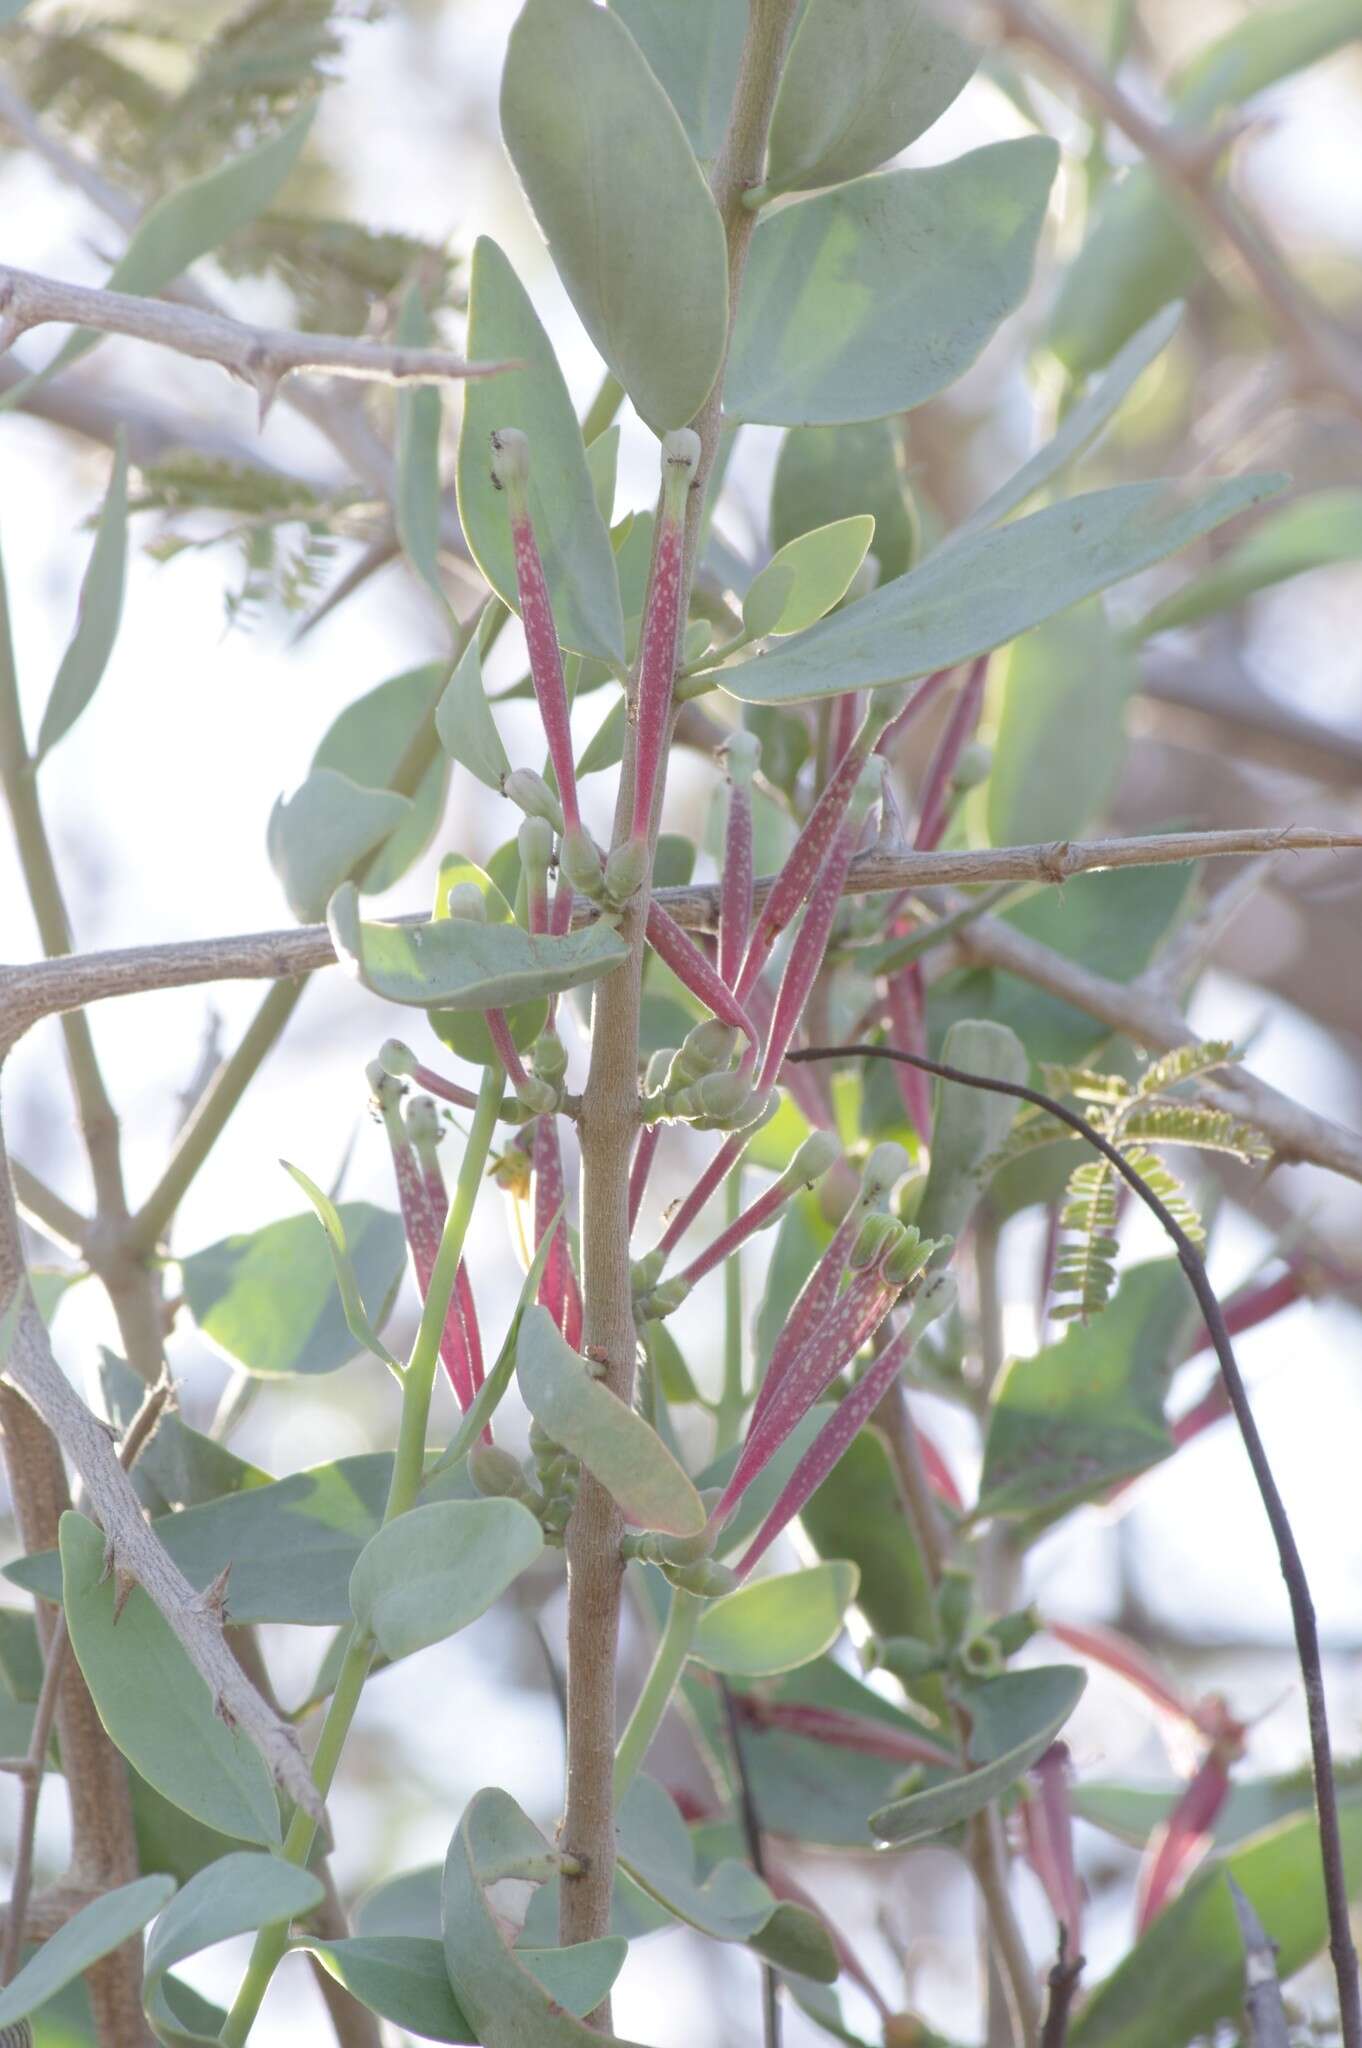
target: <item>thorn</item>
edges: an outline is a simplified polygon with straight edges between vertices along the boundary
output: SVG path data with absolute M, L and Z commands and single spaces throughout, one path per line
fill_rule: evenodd
M 238 1719 L 226 1702 L 222 1695 L 215 1695 L 213 1709 L 215 1717 L 220 1719 L 229 1732 L 235 1733 L 239 1725 Z
M 106 1534 L 100 1576 L 98 1583 L 102 1585 L 114 1574 L 116 1566 L 116 1555 L 114 1539 Z
M 132 1573 L 119 1568 L 114 1573 L 115 1591 L 112 1620 L 116 1626 L 129 1599 L 138 1582 Z
M 227 1587 L 232 1567 L 230 1559 L 207 1588 L 199 1595 L 197 1605 L 220 1626 L 225 1625 L 228 1618 L 226 1599 Z

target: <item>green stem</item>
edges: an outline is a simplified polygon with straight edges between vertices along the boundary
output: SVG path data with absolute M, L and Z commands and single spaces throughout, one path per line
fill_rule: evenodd
M 374 1657 L 374 1643 L 366 1633 L 355 1631 L 343 1659 L 313 1761 L 313 1779 L 324 1799 L 328 1793 Z M 274 1972 L 288 1947 L 289 1923 L 286 1919 L 259 1930 L 249 1963 L 219 2039 L 225 2048 L 244 2048 Z M 285 1860 L 299 1866 L 306 1865 L 316 1836 L 317 1822 L 303 1808 L 296 1809 L 284 1839 L 282 1854 Z
M 424 1476 L 427 1429 L 441 1334 L 501 1105 L 503 1082 L 499 1069 L 486 1068 L 412 1352 L 403 1379 L 403 1394 L 397 1446 L 383 1520 L 386 1525 L 415 1504 Z M 324 1799 L 328 1793 L 375 1653 L 372 1639 L 357 1630 L 347 1647 L 313 1760 L 313 1778 Z M 257 1936 L 248 1968 L 220 2037 L 225 2048 L 244 2048 L 274 1971 L 287 1949 L 289 1923 L 285 1921 L 263 1928 Z M 301 1809 L 294 1813 L 281 1852 L 290 1863 L 305 1864 L 316 1834 L 316 1822 Z
M 743 1302 L 741 1249 L 731 1253 L 724 1265 L 725 1332 L 724 1369 L 721 1393 L 715 1412 L 716 1422 L 715 1454 L 720 1455 L 737 1443 L 745 1401 L 743 1378 Z M 725 1222 L 732 1223 L 741 1214 L 743 1169 L 739 1166 L 726 1182 Z
M 617 1806 L 641 1765 L 662 1720 L 680 1678 L 705 1601 L 698 1596 L 678 1588 L 673 1593 L 667 1620 L 642 1690 L 616 1750 L 612 1795 Z

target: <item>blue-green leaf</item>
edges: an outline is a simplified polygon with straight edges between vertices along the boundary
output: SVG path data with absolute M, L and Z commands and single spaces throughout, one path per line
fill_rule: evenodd
M 516 427 L 528 437 L 530 459 L 529 504 L 561 644 L 616 667 L 624 662 L 624 636 L 616 569 L 605 520 L 599 508 L 577 416 L 550 341 L 523 286 L 499 246 L 485 235 L 475 243 L 470 274 L 468 349 L 486 360 L 518 360 L 526 366 L 492 379 L 471 381 L 466 392 L 457 467 L 459 513 L 475 561 L 503 601 L 515 611 L 520 608 L 507 502 L 491 481 L 489 436 L 499 428 Z
M 158 1919 L 146 1949 L 145 1974 L 148 2001 L 164 1973 L 192 1955 L 239 1934 L 313 1910 L 326 1895 L 319 1879 L 308 1871 L 274 1856 L 242 1851 L 221 1858 L 192 1877 Z
M 720 1862 L 701 1883 L 696 1876 L 696 1848 L 671 1795 L 654 1780 L 641 1775 L 632 1782 L 621 1803 L 618 1819 L 619 1863 L 638 1884 L 673 1915 L 718 1940 L 745 1942 L 769 1922 L 776 1904 L 766 1883 L 750 1867 L 731 1858 Z
M 90 701 L 104 673 L 117 636 L 124 596 L 127 534 L 126 445 L 121 429 L 116 442 L 112 475 L 96 532 L 96 538 L 80 592 L 76 625 L 63 657 L 42 719 L 34 759 L 39 763 L 77 720 Z
M 346 884 L 336 892 L 328 908 L 328 921 L 339 959 L 364 986 L 389 1001 L 429 1009 L 486 1011 L 579 986 L 619 967 L 628 957 L 628 947 L 618 933 L 602 922 L 563 936 L 534 935 L 516 926 L 446 918 L 412 926 L 361 922 L 354 885 Z
M 935 1105 L 930 1166 L 916 1220 L 925 1238 L 959 1239 L 979 1199 L 989 1163 L 1008 1133 L 1017 1111 L 1014 1099 L 938 1079 L 935 1085 Z M 957 1021 L 948 1032 L 942 1055 L 943 1061 L 964 1071 L 1023 1085 L 1030 1069 L 1024 1046 L 1008 1027 L 988 1019 Z
M 878 418 L 922 403 L 960 376 L 1025 293 L 1058 159 L 1057 147 L 1046 138 L 1029 137 L 985 147 L 938 168 L 894 171 L 863 178 L 783 208 L 761 222 L 753 236 L 724 388 L 725 412 L 737 419 L 789 425 L 822 425 Z
M 461 656 L 436 709 L 436 729 L 447 755 L 463 764 L 488 787 L 500 791 L 502 779 L 510 772 L 510 763 L 491 712 L 484 689 L 477 640 L 474 635 Z
M 433 1503 L 412 1509 L 377 1531 L 357 1560 L 350 1582 L 351 1607 L 359 1624 L 374 1635 L 385 1655 L 394 1660 L 453 1635 L 488 1609 L 538 1555 L 544 1545 L 541 1526 L 527 1508 L 511 1498 Z
M 795 702 L 910 678 L 988 651 L 1073 605 L 1164 558 L 1282 487 L 1283 477 L 1267 475 L 1224 480 L 1195 495 L 1168 481 L 1131 484 L 1080 496 L 937 551 L 907 574 L 767 653 L 722 672 L 718 679 L 724 691 L 747 702 Z
M 104 1894 L 81 1909 L 42 1945 L 0 1994 L 0 2027 L 9 2028 L 38 2009 L 66 1985 L 79 1977 L 93 1964 L 139 1932 L 175 1893 L 174 1879 L 163 1875 L 150 1875 Z
M 115 1620 L 117 1592 L 114 1575 L 105 1576 L 104 1538 L 83 1516 L 69 1511 L 61 1519 L 62 1598 L 74 1653 L 108 1736 L 148 1782 L 184 1811 L 226 1835 L 274 1847 L 281 1839 L 277 1800 L 269 1771 L 252 1743 L 218 1717 L 210 1690 L 165 1620 L 140 1587 L 134 1587 Z
M 989 839 L 996 846 L 1040 843 L 1077 837 L 1101 812 L 1115 784 L 1125 753 L 1125 711 L 1137 679 L 1133 660 L 1109 626 L 1101 600 L 1093 599 L 1055 618 L 1014 642 L 999 665 L 1000 706 L 985 801 Z
M 331 1255 L 346 1322 L 351 1335 L 359 1345 L 390 1366 L 395 1364 L 393 1357 L 378 1337 L 368 1316 L 349 1249 L 344 1218 L 335 1204 L 307 1175 L 287 1161 L 281 1161 L 284 1167 L 310 1200 L 322 1225 Z
M 743 601 L 744 620 L 749 634 L 785 636 L 808 628 L 841 601 L 864 560 L 874 534 L 874 516 L 857 514 L 802 534 L 783 545 L 749 587 Z
M 767 184 L 772 191 L 800 190 L 840 183 L 872 170 L 911 144 L 935 122 L 966 85 L 978 62 L 978 52 L 942 24 L 929 0 L 810 0 L 800 18 L 783 67 L 770 130 Z
M 679 7 L 676 0 L 611 0 L 613 11 L 621 17 L 676 110 L 698 159 L 708 162 L 718 155 L 728 123 L 747 19 L 743 9 L 729 0 L 687 0 Z
M 1221 556 L 1214 566 L 1189 582 L 1146 614 L 1131 631 L 1130 639 L 1142 639 L 1162 630 L 1186 625 L 1237 605 L 1256 591 L 1317 568 L 1362 558 L 1362 490 L 1341 488 L 1301 496 L 1266 517 L 1252 532 Z
M 480 2041 L 452 1988 L 440 1939 L 393 1930 L 331 1942 L 306 1936 L 294 1945 L 317 1956 L 330 1973 L 372 2011 L 423 2038 L 444 2043 L 475 2044 Z M 517 1949 L 524 1967 L 558 2003 L 580 2016 L 590 2012 L 607 1996 L 625 1957 L 626 1943 L 611 1937 L 565 1949 Z M 429 1901 L 438 1938 L 440 1874 L 438 1866 L 429 1872 Z
M 973 1738 L 976 1755 L 983 1748 L 978 1713 L 993 1709 L 987 1758 L 967 1772 L 893 1802 L 870 1815 L 870 1827 L 881 1840 L 900 1846 L 929 1838 L 960 1824 L 1002 1794 L 1048 1747 L 1073 1712 L 1086 1683 L 1085 1673 L 1071 1666 L 1036 1667 L 1012 1673 L 971 1689 L 970 1709 L 976 1715 Z
M 336 887 L 401 825 L 412 809 L 409 799 L 388 791 L 362 786 L 332 768 L 314 768 L 292 794 L 277 798 L 267 827 L 267 852 L 294 916 L 302 923 L 319 922 Z
M 222 1240 L 180 1261 L 186 1303 L 203 1333 L 224 1354 L 253 1374 L 328 1373 L 347 1363 L 370 1341 L 353 1333 L 337 1283 L 331 1246 L 312 1215 L 299 1215 Z M 343 1203 L 336 1209 L 360 1301 L 374 1305 L 368 1328 L 381 1327 L 394 1300 L 405 1264 L 407 1246 L 400 1218 L 366 1203 Z
M 776 548 L 812 529 L 858 513 L 873 515 L 875 526 L 870 552 L 879 565 L 881 585 L 902 574 L 911 564 L 917 545 L 915 513 L 900 471 L 894 433 L 888 421 L 871 421 L 826 428 L 792 429 L 784 436 L 774 475 L 770 511 L 771 542 Z
M 398 881 L 429 844 L 442 814 L 450 767 L 431 729 L 432 715 L 448 675 L 447 664 L 433 661 L 392 676 L 362 695 L 338 714 L 317 748 L 310 767 L 333 769 L 366 789 L 392 789 L 400 772 L 411 775 L 414 753 L 429 755 L 428 763 L 414 787 L 408 782 L 409 807 L 404 819 L 355 878 L 363 893 L 381 893 Z
M 621 20 L 586 0 L 527 0 L 511 33 L 502 81 L 501 120 L 507 147 L 572 301 L 589 335 L 649 426 L 659 433 L 685 424 L 699 411 L 719 372 L 725 344 L 728 290 L 726 244 L 718 212 L 675 111 Z
M 829 1650 L 842 1632 L 846 1608 L 856 1596 L 860 1573 L 855 1564 L 840 1559 L 758 1579 L 704 1606 L 690 1649 L 696 1660 L 725 1675 L 745 1677 L 772 1676 L 806 1664 Z

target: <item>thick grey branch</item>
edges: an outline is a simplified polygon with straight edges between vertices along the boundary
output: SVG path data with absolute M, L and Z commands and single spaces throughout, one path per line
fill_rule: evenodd
M 218 980 L 291 978 L 334 963 L 335 953 L 327 927 L 318 925 L 263 933 L 92 953 L 0 970 L 0 1051 L 14 1042 L 39 1018 L 114 997 Z M 1339 834 L 1307 826 L 1156 835 L 1091 842 L 1063 841 L 1014 848 L 893 853 L 871 850 L 852 862 L 846 893 L 861 895 L 949 885 L 970 885 L 1007 881 L 1059 884 L 1079 874 L 1121 867 L 1179 863 L 1206 858 L 1362 847 L 1362 835 Z M 718 920 L 718 893 L 715 884 L 658 889 L 657 900 L 685 927 L 712 931 Z M 759 910 L 775 879 L 767 876 L 756 883 L 755 902 Z M 577 921 L 590 921 L 595 910 L 579 899 Z
M 192 1587 L 145 1520 L 139 1501 L 107 1431 L 78 1395 L 54 1359 L 44 1325 L 30 1299 L 21 1311 L 6 1372 L 48 1427 L 83 1479 L 89 1503 L 111 1546 L 119 1569 L 137 1580 L 169 1624 L 228 1719 L 255 1742 L 280 1785 L 291 1798 L 316 1815 L 321 1803 L 295 1734 L 269 1708 L 241 1670 L 226 1641 L 220 1619 L 208 1601 Z
M 0 264 L 0 353 L 31 328 L 53 322 L 129 336 L 215 363 L 257 389 L 263 417 L 285 375 L 306 371 L 389 382 L 433 382 L 491 375 L 511 366 L 504 362 L 470 363 L 444 349 L 392 346 L 346 337 L 250 326 L 222 314 L 164 300 L 69 284 Z

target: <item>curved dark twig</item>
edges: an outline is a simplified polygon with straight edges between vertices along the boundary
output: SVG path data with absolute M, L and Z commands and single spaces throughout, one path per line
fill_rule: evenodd
M 947 1081 L 1028 1102 L 1050 1114 L 1103 1155 L 1160 1223 L 1173 1244 L 1201 1310 L 1271 1529 L 1288 1593 L 1306 1700 L 1332 1960 L 1338 1988 L 1343 2048 L 1362 2048 L 1362 1987 L 1350 1924 L 1335 1778 L 1316 1617 L 1303 1562 L 1252 1411 L 1223 1312 L 1197 1248 L 1144 1179 L 1115 1146 L 1080 1115 L 1049 1095 L 1030 1087 L 968 1072 L 891 1046 L 859 1044 L 807 1048 L 787 1055 L 793 1061 L 856 1057 L 886 1058 L 909 1065 Z

